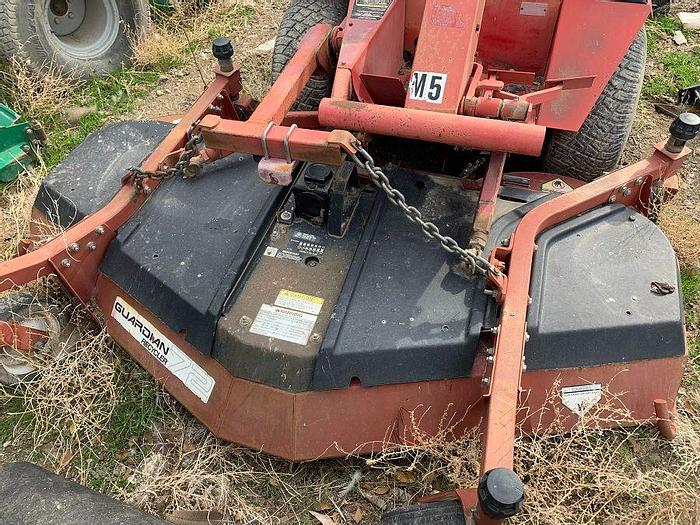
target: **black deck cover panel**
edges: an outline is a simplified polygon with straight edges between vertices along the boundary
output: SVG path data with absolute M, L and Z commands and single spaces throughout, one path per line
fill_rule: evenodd
M 469 376 L 478 345 L 485 304 L 481 279 L 466 278 L 459 270 L 457 257 L 446 253 L 437 243 L 428 240 L 418 226 L 409 222 L 401 210 L 387 201 L 384 194 L 379 194 L 380 212 L 368 226 L 354 259 L 316 362 L 313 389 L 346 388 L 355 377 L 365 386 Z M 392 179 L 409 203 L 417 207 L 427 220 L 434 221 L 443 233 L 454 237 L 462 246 L 468 242 L 476 197 L 458 189 L 441 186 L 427 178 L 400 170 Z
M 661 230 L 645 217 L 621 205 L 609 205 L 570 220 L 543 233 L 538 240 L 539 247 L 534 262 L 531 289 L 533 304 L 529 311 L 528 326 L 531 338 L 526 347 L 526 363 L 529 369 L 573 368 L 683 355 L 685 348 L 682 301 L 676 256 L 670 243 Z M 669 283 L 677 290 L 670 295 L 660 296 L 651 291 L 651 282 Z
M 253 254 L 288 189 L 262 183 L 257 174 L 257 165 L 252 157 L 234 154 L 205 168 L 201 177 L 194 179 L 173 178 L 162 184 L 137 213 L 121 228 L 102 265 L 102 272 L 126 292 L 135 298 L 175 331 L 185 331 L 187 340 L 207 356 L 211 353 L 216 325 L 226 298 Z
M 172 124 L 153 121 L 126 121 L 110 125 L 91 134 L 62 162 L 51 171 L 43 181 L 34 206 L 54 223 L 66 228 L 106 205 L 121 187 L 121 180 L 129 167 L 138 166 L 162 140 L 172 128 Z

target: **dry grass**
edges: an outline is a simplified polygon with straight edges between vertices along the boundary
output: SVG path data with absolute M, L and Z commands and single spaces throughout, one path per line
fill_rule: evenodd
M 696 208 L 692 203 L 694 199 L 689 201 L 682 194 L 664 204 L 659 215 L 659 224 L 669 238 L 677 253 L 682 266 L 693 268 L 700 268 L 700 229 L 698 213 Z

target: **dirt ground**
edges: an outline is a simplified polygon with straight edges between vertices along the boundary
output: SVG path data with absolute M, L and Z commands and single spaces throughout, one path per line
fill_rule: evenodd
M 185 510 L 213 511 L 210 521 L 243 524 L 304 524 L 377 523 L 383 510 L 413 502 L 420 495 L 461 485 L 473 485 L 478 472 L 478 446 L 474 435 L 464 436 L 452 443 L 425 435 L 414 445 L 370 458 L 349 458 L 296 465 L 217 441 L 90 322 L 84 321 L 84 311 L 70 310 L 79 321 L 81 342 L 75 355 L 58 366 L 45 364 L 32 392 L 3 391 L 0 397 L 0 464 L 27 458 L 153 513 L 172 517 Z M 569 435 L 518 440 L 517 470 L 528 473 L 528 501 L 525 515 L 516 523 L 545 524 L 699 523 L 700 512 L 700 380 L 693 357 L 683 389 L 678 423 L 681 437 L 673 443 L 663 442 L 651 426 L 606 432 L 588 428 L 585 421 Z M 197 51 L 195 57 L 161 75 L 158 83 L 124 118 L 147 119 L 185 111 L 200 92 L 209 67 L 209 53 Z M 682 255 L 685 267 L 695 271 L 700 265 L 700 255 L 695 251 L 700 235 L 700 155 L 694 154 L 683 169 L 681 193 L 661 221 Z M 263 2 L 247 28 L 235 35 L 236 55 L 245 66 L 247 90 L 260 97 L 269 85 L 269 54 L 255 52 L 256 47 L 274 38 L 284 2 Z M 628 164 L 646 156 L 666 134 L 672 119 L 654 111 L 655 100 L 642 98 L 623 162 Z M 691 304 L 690 336 L 697 336 L 696 316 L 698 304 Z M 674 5 L 674 9 L 693 7 L 687 2 Z

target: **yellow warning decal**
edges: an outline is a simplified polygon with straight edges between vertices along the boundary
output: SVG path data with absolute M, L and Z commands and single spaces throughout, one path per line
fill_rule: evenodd
M 280 291 L 274 304 L 277 306 L 291 309 L 310 314 L 315 315 L 319 314 L 324 303 L 324 299 L 323 298 L 284 289 Z

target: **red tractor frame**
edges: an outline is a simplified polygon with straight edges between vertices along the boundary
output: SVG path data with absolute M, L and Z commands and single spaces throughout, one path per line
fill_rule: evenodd
M 488 236 L 507 154 L 541 156 L 549 129 L 578 131 L 650 12 L 650 4 L 607 0 L 551 0 L 544 2 L 500 0 L 354 0 L 340 26 L 320 24 L 310 30 L 267 95 L 255 108 L 241 92 L 241 75 L 225 42 L 217 50 L 216 78 L 141 167 L 145 173 L 176 164 L 190 133 L 201 134 L 205 145 L 191 163 L 196 166 L 237 152 L 277 159 L 341 165 L 348 156 L 364 160 L 361 142 L 371 135 L 385 135 L 492 152 L 481 190 L 471 245 L 479 252 Z M 118 229 L 154 194 L 161 181 L 150 177 L 135 185 L 133 172 L 126 175 L 121 189 L 107 205 L 45 244 L 24 243 L 22 256 L 0 264 L 1 292 L 48 275 L 56 275 L 68 291 L 85 305 L 97 306 L 111 335 L 205 425 L 221 437 L 296 460 L 336 455 L 328 446 L 335 441 L 347 450 L 384 435 L 387 419 L 408 401 L 441 407 L 455 398 L 474 408 L 463 423 L 465 427 L 480 427 L 482 439 L 482 474 L 513 467 L 520 404 L 536 407 L 545 402 L 543 393 L 521 400 L 521 392 L 537 386 L 542 393 L 557 378 L 546 372 L 523 373 L 532 262 L 540 232 L 597 206 L 616 201 L 646 214 L 651 193 L 675 174 L 690 151 L 678 137 L 659 143 L 651 156 L 587 184 L 566 178 L 574 189 L 527 212 L 507 245 L 482 255 L 491 265 L 486 277 L 500 308 L 500 324 L 483 338 L 492 350 L 478 358 L 471 376 L 465 379 L 364 388 L 356 385 L 340 391 L 293 394 L 235 378 L 213 360 L 198 353 L 184 338 L 146 311 L 140 312 L 218 381 L 210 402 L 202 403 L 109 317 L 116 296 L 125 294 L 99 272 L 100 264 Z M 666 434 L 673 434 L 668 407 L 675 401 L 685 358 L 671 358 L 653 368 L 630 362 L 623 389 L 637 392 L 625 402 L 638 421 L 659 421 Z M 479 524 L 500 523 L 505 516 L 492 512 L 472 487 L 428 499 L 459 498 L 468 518 Z M 332 92 L 315 111 L 289 111 L 313 74 L 332 77 Z M 17 325 L 0 323 L 2 341 L 30 351 L 38 334 Z M 610 365 L 592 371 L 562 370 L 559 376 L 574 375 L 606 383 L 624 367 Z M 344 413 L 344 424 L 308 424 L 335 413 Z M 543 185 L 547 174 L 523 173 L 531 188 Z M 437 427 L 439 414 L 425 420 Z M 508 89 L 514 83 L 522 87 L 518 94 Z M 35 213 L 38 223 L 48 219 Z

